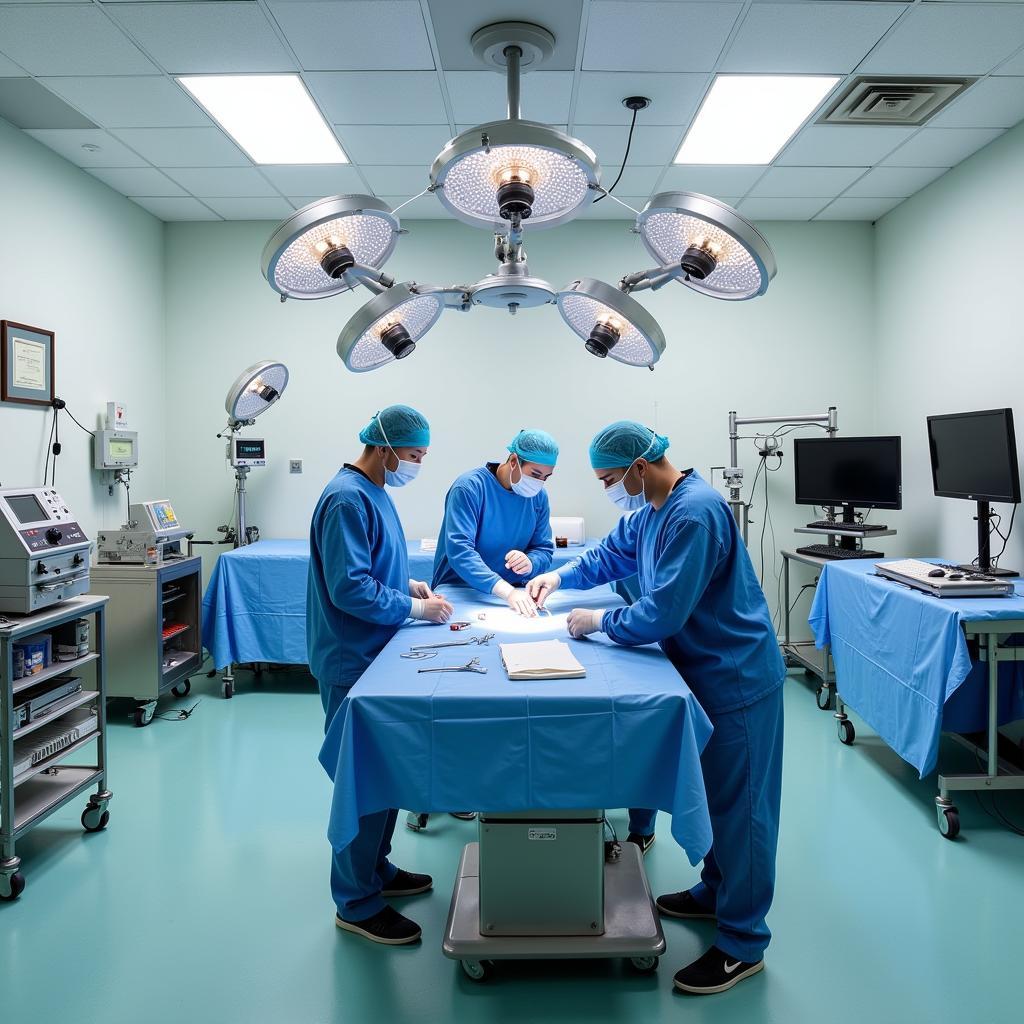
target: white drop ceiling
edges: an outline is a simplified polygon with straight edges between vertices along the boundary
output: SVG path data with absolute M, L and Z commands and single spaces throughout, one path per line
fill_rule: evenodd
M 477 66 L 468 40 L 477 27 L 501 20 L 534 20 L 556 33 L 556 52 L 544 69 L 524 75 L 522 116 L 566 127 L 596 150 L 609 185 L 622 164 L 630 113 L 620 104 L 625 95 L 647 95 L 654 103 L 639 115 L 629 161 L 615 195 L 638 207 L 656 190 L 683 189 L 714 194 L 755 219 L 874 220 L 1024 119 L 1024 0 L 911 0 L 518 0 L 36 0 L 0 0 L 0 115 L 164 220 L 276 219 L 324 194 L 369 191 L 395 206 L 426 188 L 431 160 L 450 137 L 463 128 L 504 116 L 504 79 Z M 837 74 L 841 82 L 770 166 L 679 166 L 671 162 L 716 73 Z M 256 166 L 174 80 L 180 74 L 298 72 L 352 162 L 346 165 Z M 920 129 L 890 126 L 833 127 L 813 123 L 852 77 L 866 74 L 975 77 L 979 80 Z M 426 195 L 402 210 L 404 218 L 447 217 L 439 202 Z M 585 218 L 629 218 L 630 212 L 609 199 L 586 210 Z

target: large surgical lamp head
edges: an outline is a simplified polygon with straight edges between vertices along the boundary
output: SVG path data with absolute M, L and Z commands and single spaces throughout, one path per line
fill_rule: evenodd
M 348 322 L 338 338 L 337 351 L 347 368 L 355 372 L 370 371 L 397 359 L 404 359 L 413 352 L 418 342 L 437 321 L 446 306 L 443 295 L 436 291 L 417 292 L 415 283 L 409 282 L 394 285 L 378 294 L 358 310 Z
M 776 263 L 769 244 L 756 228 L 733 208 L 709 196 L 685 192 L 666 192 L 654 196 L 637 217 L 637 229 L 646 248 L 662 267 L 673 266 L 680 268 L 675 278 L 701 294 L 728 300 L 743 300 L 763 295 L 776 272 Z
M 228 392 L 225 405 L 229 418 L 229 428 L 233 430 L 254 420 L 280 399 L 288 383 L 289 373 L 283 363 L 272 361 L 261 361 L 246 369 L 235 381 Z
M 373 268 L 380 268 L 393 252 L 400 231 L 399 220 L 382 200 L 362 195 L 330 196 L 307 205 L 285 220 L 276 230 L 264 248 L 262 259 L 263 274 L 272 287 L 285 298 L 318 299 L 347 291 L 359 281 L 354 278 L 346 279 L 345 272 L 357 265 Z
M 557 306 L 564 320 L 585 343 L 586 350 L 600 358 L 609 357 L 628 365 L 653 367 L 665 350 L 665 339 L 660 327 L 652 315 L 635 299 L 607 283 L 591 278 L 583 278 L 573 282 L 557 295 Z

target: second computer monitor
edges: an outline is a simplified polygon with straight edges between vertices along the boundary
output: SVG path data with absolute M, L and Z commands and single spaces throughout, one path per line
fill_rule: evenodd
M 864 508 L 898 509 L 902 508 L 901 467 L 901 439 L 898 435 L 877 437 L 807 438 L 794 440 L 795 480 L 795 499 L 797 504 L 823 506 L 843 505 Z

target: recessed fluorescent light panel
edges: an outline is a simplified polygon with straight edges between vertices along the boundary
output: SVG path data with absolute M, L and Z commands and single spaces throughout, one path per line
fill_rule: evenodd
M 840 79 L 830 76 L 718 75 L 675 158 L 677 164 L 769 164 Z
M 318 164 L 347 163 L 348 159 L 331 130 L 312 101 L 303 83 L 297 75 L 215 75 L 211 76 L 185 76 L 177 79 L 257 164 Z

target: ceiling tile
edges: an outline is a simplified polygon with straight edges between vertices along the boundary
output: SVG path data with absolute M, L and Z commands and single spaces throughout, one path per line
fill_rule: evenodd
M 929 122 L 929 127 L 969 127 L 1008 128 L 1015 125 L 1024 118 L 1024 77 L 991 77 L 977 82 Z
M 442 65 L 447 70 L 476 70 L 481 66 L 472 51 L 471 38 L 477 28 L 502 21 L 521 21 L 543 25 L 555 36 L 554 52 L 545 62 L 545 67 L 552 70 L 571 70 L 575 67 L 583 0 L 485 0 L 428 0 L 428 6 Z
M 905 197 L 913 194 L 945 173 L 946 169 L 941 167 L 876 167 L 869 171 L 865 176 L 854 183 L 844 194 L 843 198 Z
M 26 5 L 0 8 L 0 39 L 4 53 L 34 75 L 104 75 L 157 73 L 157 69 L 97 6 Z
M 923 3 L 913 8 L 906 16 L 866 59 L 858 69 L 860 73 L 960 75 L 985 74 L 1024 44 L 1024 4 L 990 4 L 985 6 L 955 3 Z
M 294 212 L 290 203 L 282 198 L 213 198 L 203 201 L 226 220 L 280 220 L 289 216 Z
M 220 217 L 197 200 L 193 198 L 183 198 L 133 197 L 132 201 L 143 207 L 163 221 L 202 221 L 206 220 L 219 221 Z
M 1024 76 L 1024 49 L 1003 64 L 996 68 L 994 73 L 997 75 L 1011 75 Z
M 632 2 L 596 0 L 591 4 L 583 60 L 585 70 L 695 72 L 712 70 L 743 5 L 739 3 L 715 2 Z
M 427 195 L 417 199 L 401 209 L 398 214 L 400 220 L 403 224 L 409 220 L 423 219 L 440 220 L 451 220 L 451 215 L 433 195 Z M 408 196 L 381 196 L 393 209 L 405 202 Z
M 429 185 L 429 175 L 427 166 L 381 166 L 361 165 L 360 169 L 376 195 L 400 195 L 404 193 L 407 198 L 420 192 Z
M 89 170 L 91 174 L 118 192 L 130 197 L 142 196 L 147 197 L 176 197 L 185 196 L 186 192 L 160 171 L 152 168 L 114 168 Z
M 664 165 L 651 166 L 633 165 L 631 160 L 615 189 L 616 194 L 642 195 L 649 196 L 657 184 L 664 170 Z M 602 166 L 602 183 L 607 189 L 616 179 L 620 170 L 620 165 Z
M 339 3 L 334 0 L 270 0 L 269 7 L 304 69 L 329 71 L 384 70 L 424 70 L 435 68 L 420 6 L 417 0 L 349 0 Z
M 71 162 L 83 167 L 146 167 L 146 161 L 103 130 L 54 130 L 28 130 L 27 133 L 52 149 Z M 82 146 L 94 146 L 99 148 L 94 152 L 86 151 Z
M 724 72 L 845 74 L 853 70 L 905 9 L 905 5 L 893 3 L 767 3 L 754 5 L 747 14 L 719 69 Z
M 865 172 L 865 167 L 787 167 L 771 167 L 750 192 L 751 197 L 793 198 L 800 197 L 836 197 Z
M 314 196 L 321 197 L 340 194 L 361 194 L 366 192 L 366 186 L 356 169 L 350 165 L 262 165 L 260 170 L 283 194 L 290 196 Z
M 872 221 L 876 220 L 904 201 L 903 198 L 847 198 L 843 197 L 835 200 L 813 219 L 818 220 L 845 220 Z
M 580 86 L 575 113 L 575 122 L 596 125 L 629 125 L 633 114 L 621 101 L 628 96 L 644 96 L 652 100 L 652 105 L 638 113 L 637 120 L 639 125 L 687 125 L 698 108 L 708 80 L 707 74 L 646 73 L 640 72 L 583 72 L 580 77 Z
M 278 197 L 277 191 L 258 170 L 248 167 L 194 167 L 190 168 L 169 168 L 166 173 L 195 197 L 203 199 L 224 197 L 229 198 Z
M 120 77 L 61 77 L 40 79 L 44 85 L 69 101 L 99 124 L 110 128 L 211 126 L 210 118 L 176 84 L 161 76 L 124 76 Z
M 456 121 L 480 124 L 504 118 L 507 112 L 506 80 L 497 72 L 481 71 L 447 71 L 445 78 Z M 521 83 L 521 113 L 524 119 L 549 123 L 560 123 L 568 120 L 573 74 L 567 71 L 537 71 L 524 74 Z
M 680 126 L 639 126 L 634 130 L 629 159 L 629 164 L 648 165 L 665 164 L 671 161 L 678 149 L 683 132 Z M 601 164 L 621 165 L 628 138 L 628 129 L 623 126 L 593 126 L 576 124 L 575 135 L 595 151 Z
M 462 123 L 456 125 L 456 131 L 460 134 L 479 126 L 479 123 Z M 568 133 L 568 128 L 567 124 L 561 123 L 549 123 L 548 126 L 564 133 Z
M 18 128 L 49 129 L 66 129 L 95 128 L 96 124 L 70 106 L 32 78 L 0 78 L 0 116 Z
M 295 70 L 294 62 L 257 4 L 228 2 L 185 3 L 121 3 L 109 8 L 112 14 L 165 70 L 173 74 L 203 73 L 282 72 Z
M 716 196 L 722 193 L 733 195 L 744 195 L 766 171 L 766 167 L 762 165 L 672 165 L 667 170 L 660 187 L 665 191 L 688 191 Z
M 154 165 L 166 167 L 229 166 L 249 166 L 249 160 L 218 128 L 132 128 L 118 129 L 114 134 L 138 152 Z
M 447 125 L 430 125 L 408 124 L 397 126 L 359 125 L 347 125 L 337 124 L 335 128 L 345 151 L 353 162 L 379 165 L 384 164 L 429 165 L 449 140 L 450 134 Z
M 448 124 L 448 119 L 436 71 L 392 71 L 388 72 L 312 72 L 303 76 L 329 121 L 348 124 L 406 124 L 412 116 L 419 124 Z
M 854 126 L 848 127 L 812 125 L 803 129 L 776 160 L 778 165 L 819 166 L 841 166 L 874 165 L 913 134 L 916 129 L 892 126 Z
M 14 62 L 0 53 L 0 77 L 18 77 L 25 76 L 26 72 Z
M 600 201 L 596 201 L 582 211 L 578 219 L 593 220 L 619 220 L 629 223 L 634 221 L 636 215 L 630 210 L 608 197 Z M 641 210 L 648 200 L 648 196 L 628 196 L 624 194 L 618 197 L 622 202 L 637 210 Z M 618 195 L 618 189 L 615 194 Z
M 810 220 L 829 200 L 821 198 L 757 198 L 743 200 L 738 207 L 740 213 L 745 217 L 752 220 Z
M 1003 129 L 939 128 L 924 128 L 883 162 L 888 166 L 941 167 L 952 167 L 1002 134 Z

